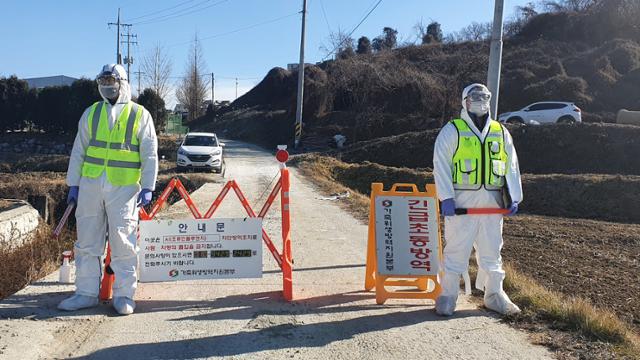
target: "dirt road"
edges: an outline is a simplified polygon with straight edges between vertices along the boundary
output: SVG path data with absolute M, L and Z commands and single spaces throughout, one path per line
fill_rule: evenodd
M 433 305 L 422 301 L 390 301 L 384 306 L 376 306 L 373 294 L 362 292 L 367 228 L 331 201 L 320 200 L 318 191 L 294 170 L 292 182 L 292 228 L 294 267 L 294 302 L 286 303 L 280 298 L 281 274 L 269 251 L 264 251 L 264 276 L 260 279 L 249 279 L 140 284 L 136 297 L 138 307 L 135 314 L 127 317 L 117 316 L 109 304 L 74 313 L 56 311 L 56 304 L 71 293 L 73 287 L 56 285 L 57 274 L 53 274 L 0 303 L 0 357 L 10 359 L 40 358 L 143 359 L 241 358 L 256 359 L 272 358 L 331 359 L 387 359 L 391 358 L 424 359 L 516 359 L 540 359 L 552 357 L 546 349 L 529 343 L 526 335 L 500 322 L 497 318 L 463 299 L 454 318 L 444 319 L 433 314 Z M 228 140 L 226 177 L 236 179 L 254 208 L 259 208 L 267 195 L 265 189 L 277 173 L 277 165 L 272 155 L 256 147 Z M 206 210 L 224 183 L 219 179 L 200 188 L 193 196 L 199 208 Z M 228 217 L 244 215 L 237 200 L 229 197 L 216 216 Z M 265 219 L 265 228 L 280 247 L 278 216 L 270 216 Z M 162 213 L 165 218 L 191 217 L 183 203 L 178 203 Z

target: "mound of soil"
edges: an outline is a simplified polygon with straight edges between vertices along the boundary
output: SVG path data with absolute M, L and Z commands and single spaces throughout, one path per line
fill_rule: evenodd
M 566 174 L 585 173 L 608 174 L 625 174 L 640 175 L 640 135 L 640 127 L 611 124 L 580 124 L 576 125 L 558 125 L 510 127 L 520 162 L 520 168 L 522 173 L 547 174 L 555 173 Z M 367 161 L 375 162 L 383 165 L 416 168 L 433 168 L 433 147 L 439 130 L 430 130 L 382 138 L 360 143 L 347 148 L 342 155 L 343 160 L 353 163 Z

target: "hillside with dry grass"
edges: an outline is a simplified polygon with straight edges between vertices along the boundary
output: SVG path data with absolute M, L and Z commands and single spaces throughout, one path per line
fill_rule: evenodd
M 375 53 L 342 57 L 305 67 L 304 140 L 313 145 L 320 139 L 325 142 L 335 134 L 347 135 L 347 144 L 415 131 L 439 128 L 442 124 L 459 115 L 462 89 L 472 82 L 486 82 L 489 51 L 489 41 L 471 41 L 407 46 Z M 583 110 L 583 121 L 615 123 L 615 113 L 622 108 L 640 110 L 640 32 L 634 19 L 640 18 L 640 4 L 627 0 L 601 0 L 589 11 L 544 13 L 530 18 L 516 34 L 506 39 L 504 45 L 499 112 L 514 111 L 534 102 L 550 100 L 573 102 Z M 295 114 L 297 73 L 274 67 L 257 86 L 236 101 L 226 112 L 201 118 L 192 124 L 193 128 L 213 130 L 227 135 L 268 145 L 292 142 Z

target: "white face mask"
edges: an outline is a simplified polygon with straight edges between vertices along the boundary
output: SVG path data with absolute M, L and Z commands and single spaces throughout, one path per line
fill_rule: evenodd
M 468 108 L 468 112 L 472 113 L 478 116 L 483 116 L 489 112 L 490 104 L 488 101 L 471 101 Z
M 99 91 L 102 96 L 108 99 L 113 100 L 117 99 L 119 95 L 119 88 L 118 84 L 114 85 L 99 85 Z

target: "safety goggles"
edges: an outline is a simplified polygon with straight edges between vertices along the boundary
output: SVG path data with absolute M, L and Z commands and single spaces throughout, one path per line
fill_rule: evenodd
M 485 92 L 475 91 L 468 94 L 467 98 L 471 100 L 472 101 L 489 101 L 491 98 L 491 93 Z
M 98 85 L 105 86 L 111 86 L 115 85 L 118 81 L 119 79 L 112 74 L 104 74 L 99 76 L 96 80 L 98 84 Z

